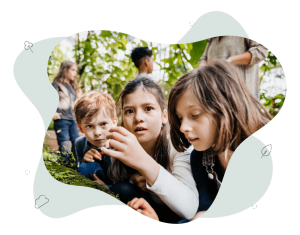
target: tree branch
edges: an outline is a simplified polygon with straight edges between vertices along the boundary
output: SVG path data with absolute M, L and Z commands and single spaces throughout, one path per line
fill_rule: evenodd
M 187 69 L 184 63 L 182 53 L 183 53 L 181 48 L 179 44 L 177 44 L 177 48 L 178 47 L 180 51 L 180 55 L 182 60 L 183 66 L 185 70 L 186 73 L 187 71 Z

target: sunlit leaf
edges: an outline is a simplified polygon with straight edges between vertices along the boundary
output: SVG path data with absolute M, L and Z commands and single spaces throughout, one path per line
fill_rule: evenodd
M 101 30 L 100 36 L 103 37 L 111 37 L 112 35 L 111 31 L 109 31 Z

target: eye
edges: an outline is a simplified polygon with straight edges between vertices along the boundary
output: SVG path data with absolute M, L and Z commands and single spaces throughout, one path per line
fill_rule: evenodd
M 109 123 L 102 123 L 101 126 L 105 126 Z
M 127 109 L 127 111 L 126 109 L 124 113 L 127 114 L 132 114 L 133 112 L 133 110 L 131 109 Z
M 87 125 L 86 128 L 88 128 L 88 129 L 93 127 L 91 126 L 93 125 Z
M 195 114 L 191 116 L 193 117 L 191 118 L 195 118 L 199 117 L 200 114 Z
M 182 121 L 182 118 L 177 117 L 180 122 Z
M 148 112 L 154 109 L 152 108 L 154 107 L 147 106 L 145 109 L 145 111 L 149 111 Z

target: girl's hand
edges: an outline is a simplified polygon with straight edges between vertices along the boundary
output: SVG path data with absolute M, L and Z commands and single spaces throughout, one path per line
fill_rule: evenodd
M 159 221 L 159 219 L 155 211 L 154 210 L 144 198 L 139 198 L 141 199 L 135 198 L 134 199 L 128 202 L 127 205 L 137 211 L 146 216 L 155 220 Z
M 100 160 L 102 160 L 102 155 L 95 149 L 90 149 L 84 156 L 83 160 L 86 162 L 94 162 L 94 158 Z
M 57 113 L 57 111 L 54 115 L 53 120 L 61 119 L 61 117 L 59 117 L 63 114 L 61 113 Z
M 131 179 L 135 185 L 137 185 L 142 191 L 147 192 L 148 190 L 146 186 L 146 180 L 143 175 L 142 175 L 138 172 L 135 173 L 131 175 Z
M 107 149 L 103 148 L 101 150 L 103 153 L 115 158 L 119 159 L 121 161 L 126 165 L 139 171 L 139 170 L 143 168 L 147 161 L 147 160 L 152 159 L 145 151 L 141 146 L 135 136 L 130 132 L 124 128 L 119 126 L 120 127 L 113 127 L 108 131 L 112 133 L 106 136 L 106 139 L 110 139 L 109 144 L 111 148 L 117 149 L 117 151 Z

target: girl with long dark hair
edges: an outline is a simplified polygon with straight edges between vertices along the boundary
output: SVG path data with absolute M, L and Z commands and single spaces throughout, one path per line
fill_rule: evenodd
M 52 85 L 57 90 L 59 97 L 59 104 L 55 114 L 53 118 L 54 122 L 54 128 L 57 136 L 57 140 L 59 147 L 60 154 L 64 157 L 67 162 L 69 161 L 69 152 L 71 151 L 71 147 L 70 142 L 72 142 L 72 152 L 77 162 L 75 147 L 75 141 L 79 136 L 77 125 L 75 119 L 75 114 L 73 110 L 78 90 L 75 81 L 77 74 L 77 65 L 70 61 L 65 61 L 61 63 L 60 68 L 58 73 L 54 79 Z

